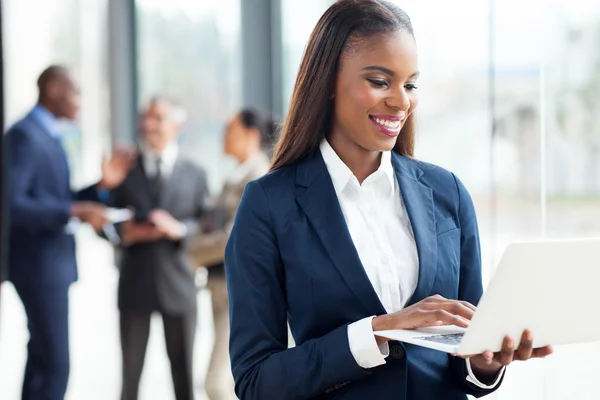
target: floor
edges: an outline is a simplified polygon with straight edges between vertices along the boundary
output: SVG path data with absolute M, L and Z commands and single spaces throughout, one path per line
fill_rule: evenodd
M 112 262 L 112 252 L 107 244 L 93 237 L 91 233 L 83 231 L 78 242 L 80 269 L 80 280 L 71 289 L 70 313 L 71 323 L 71 374 L 66 400 L 103 400 L 118 399 L 120 391 L 120 348 L 118 332 L 118 317 L 116 305 L 116 292 L 118 273 Z M 0 400 L 19 400 L 26 354 L 25 349 L 28 338 L 25 316 L 20 302 L 11 284 L 4 284 L 1 291 L 0 336 Z M 160 316 L 156 316 L 153 320 L 146 361 L 141 383 L 140 400 L 166 400 L 174 399 Z M 199 318 L 195 356 L 197 400 L 207 400 L 202 387 L 213 339 L 210 295 L 202 290 L 199 294 Z

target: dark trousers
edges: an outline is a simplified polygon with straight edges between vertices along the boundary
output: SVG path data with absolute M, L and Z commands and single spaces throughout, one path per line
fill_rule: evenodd
M 63 400 L 67 389 L 70 365 L 69 358 L 68 309 L 68 295 L 69 285 L 63 285 L 48 287 L 34 287 L 16 284 L 15 288 L 23 303 L 27 317 L 30 336 L 27 348 L 28 353 L 22 391 L 22 400 Z
M 194 400 L 192 367 L 194 339 L 196 328 L 196 309 L 194 311 L 182 316 L 173 316 L 162 313 L 167 352 L 170 362 L 176 400 Z M 122 367 L 123 377 L 123 383 L 121 400 L 138 400 L 139 383 L 143 367 L 150 330 L 151 312 L 120 312 L 120 329 L 123 363 Z

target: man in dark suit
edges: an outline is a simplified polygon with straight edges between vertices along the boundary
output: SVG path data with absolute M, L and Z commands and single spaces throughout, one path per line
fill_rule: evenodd
M 66 155 L 60 143 L 61 129 L 59 119 L 75 120 L 78 109 L 79 96 L 77 87 L 64 67 L 52 66 L 45 70 L 38 79 L 39 95 L 38 103 L 28 115 L 10 128 L 6 135 L 8 164 L 10 222 L 8 275 L 23 303 L 28 320 L 30 336 L 22 395 L 22 400 L 63 400 L 66 391 L 69 371 L 68 306 L 68 289 L 77 278 L 73 225 L 68 222 L 73 218 L 89 223 L 98 231 L 107 222 L 105 207 L 99 203 L 102 192 L 120 184 L 128 172 L 129 164 L 126 154 L 118 154 L 109 162 L 103 164 L 103 178 L 100 183 L 76 193 L 71 192 L 69 181 L 69 168 Z
M 196 320 L 196 291 L 192 265 L 185 252 L 185 241 L 197 233 L 199 219 L 207 208 L 208 195 L 206 175 L 202 169 L 180 156 L 176 139 L 185 117 L 184 111 L 170 100 L 160 97 L 152 100 L 142 114 L 140 122 L 140 155 L 137 167 L 133 168 L 123 183 L 111 193 L 111 204 L 117 207 L 127 207 L 135 210 L 135 219 L 120 225 L 119 230 L 122 243 L 119 256 L 120 278 L 118 296 L 123 363 L 123 379 L 122 400 L 136 400 L 149 335 L 151 315 L 156 311 L 162 315 L 167 348 L 177 400 L 193 400 L 192 359 Z

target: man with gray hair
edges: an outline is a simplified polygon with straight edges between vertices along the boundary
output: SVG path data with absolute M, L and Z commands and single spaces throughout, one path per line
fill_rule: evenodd
M 199 219 L 206 210 L 209 197 L 205 172 L 193 163 L 181 157 L 176 140 L 185 118 L 185 111 L 173 101 L 165 97 L 154 97 L 141 114 L 139 123 L 140 143 L 140 155 L 137 166 L 133 168 L 122 184 L 111 192 L 110 203 L 116 207 L 127 207 L 134 210 L 135 218 L 116 227 L 120 238 L 118 264 L 120 268 L 120 278 L 118 290 L 118 304 L 120 312 L 120 327 L 123 361 L 123 377 L 122 400 L 137 400 L 140 376 L 142 372 L 150 328 L 151 314 L 158 312 L 162 316 L 168 356 L 170 360 L 176 400 L 193 400 L 192 365 L 193 345 L 196 326 L 196 291 L 192 266 L 185 252 L 185 241 L 197 233 Z

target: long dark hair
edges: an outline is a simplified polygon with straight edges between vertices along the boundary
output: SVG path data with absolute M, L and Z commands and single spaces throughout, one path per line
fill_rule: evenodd
M 238 114 L 241 122 L 245 128 L 256 128 L 260 135 L 260 141 L 261 147 L 266 153 L 271 153 L 280 127 L 280 122 L 277 117 L 266 112 L 255 108 L 246 108 L 241 110 Z
M 288 115 L 284 123 L 281 135 L 274 152 L 271 170 L 277 169 L 300 160 L 315 150 L 330 131 L 333 118 L 334 108 L 332 97 L 341 57 L 348 48 L 361 39 L 402 30 L 414 35 L 411 21 L 407 14 L 391 2 L 380 0 L 339 0 L 332 5 L 319 20 L 309 39 L 300 67 L 295 85 Z M 399 136 L 394 151 L 412 158 L 414 150 L 414 126 L 412 114 L 405 123 Z

